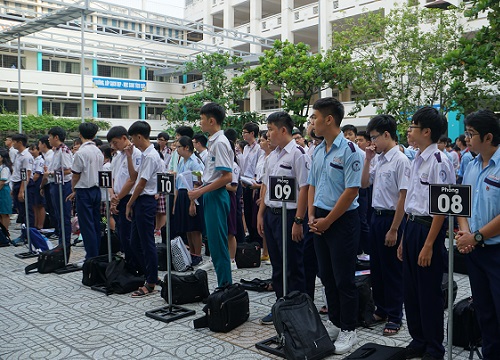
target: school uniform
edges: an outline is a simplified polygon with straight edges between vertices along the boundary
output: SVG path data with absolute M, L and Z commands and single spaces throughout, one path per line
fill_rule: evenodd
M 134 260 L 138 265 L 142 273 L 145 274 L 147 283 L 154 284 L 158 282 L 158 262 L 154 234 L 157 201 L 154 196 L 157 192 L 157 173 L 163 173 L 165 170 L 165 165 L 152 143 L 142 154 L 137 176 L 136 185 L 142 178 L 147 181 L 145 187 L 132 206 L 131 243 L 132 253 L 134 256 Z
M 57 226 L 59 230 L 59 245 L 62 245 L 62 228 L 64 225 L 65 235 L 65 242 L 68 247 L 70 246 L 71 230 L 71 202 L 65 200 L 71 193 L 71 185 L 72 173 L 63 174 L 63 184 L 59 185 L 54 182 L 50 182 L 50 192 L 55 216 L 57 220 Z M 51 162 L 48 166 L 48 171 L 53 177 L 55 171 L 59 172 L 71 169 L 73 158 L 70 149 L 63 143 L 54 151 L 54 155 Z M 62 210 L 60 207 L 60 196 L 59 187 L 62 186 Z M 61 210 L 63 215 L 63 223 L 61 223 Z
M 430 267 L 420 267 L 417 262 L 430 229 L 432 218 L 429 213 L 429 184 L 455 184 L 455 178 L 453 165 L 443 152 L 439 151 L 436 144 L 431 144 L 423 152 L 419 150 L 412 164 L 410 180 L 405 203 L 405 211 L 408 215 L 403 244 L 403 266 L 404 300 L 407 323 L 412 340 L 409 347 L 429 354 L 437 359 L 443 358 L 444 354 L 443 339 L 444 330 L 443 326 L 444 304 L 441 286 L 443 273 L 445 269 L 444 243 L 446 232 L 445 225 L 439 232 L 433 245 L 433 250 Z
M 474 304 L 482 335 L 482 353 L 485 360 L 500 359 L 500 234 L 484 240 L 484 246 L 476 246 L 473 251 L 466 255 L 469 278 Z M 472 185 L 472 216 L 468 219 L 470 231 L 476 232 L 500 214 L 500 148 L 498 148 L 486 167 L 483 170 L 483 160 L 481 154 L 470 162 L 465 172 L 463 184 Z
M 31 191 L 33 195 L 33 199 L 30 206 L 41 206 L 39 205 L 45 206 L 45 198 L 41 195 L 39 190 L 41 183 L 43 179 L 44 167 L 45 163 L 42 155 L 40 155 L 34 159 L 32 175 L 32 180 L 35 174 L 39 175 L 37 181 L 32 181 L 29 186 Z
M 237 201 L 236 192 L 230 191 L 228 189 L 228 193 L 230 200 L 230 210 L 228 216 L 228 234 L 237 235 Z M 239 183 L 240 173 L 240 168 L 236 162 L 233 162 L 232 177 L 231 185 L 236 187 Z
M 457 184 L 461 184 L 462 183 L 464 174 L 467 167 L 470 161 L 474 158 L 468 148 L 461 150 L 460 164 L 457 173 Z
M 209 249 L 217 276 L 218 286 L 222 286 L 232 284 L 231 266 L 228 248 L 228 236 L 227 218 L 230 207 L 230 203 L 229 196 L 224 186 L 220 188 L 203 194 L 205 226 L 208 242 Z M 222 129 L 210 137 L 207 144 L 208 150 L 207 160 L 205 166 L 205 170 L 202 179 L 204 185 L 208 185 L 222 176 L 222 171 L 228 172 L 232 172 L 234 155 L 229 142 Z
M 273 288 L 278 299 L 285 295 L 283 291 L 283 237 L 282 214 L 282 202 L 270 201 L 270 190 L 269 176 L 281 176 L 294 177 L 296 181 L 296 188 L 297 200 L 300 188 L 307 186 L 308 169 L 310 165 L 310 160 L 303 148 L 299 147 L 293 139 L 283 148 L 278 147 L 268 156 L 263 182 L 267 189 L 264 201 L 266 206 L 264 217 L 264 231 L 272 268 L 272 274 Z M 288 291 L 295 291 L 306 292 L 303 252 L 304 242 L 293 242 L 291 234 L 297 207 L 297 202 L 288 202 L 287 207 L 287 235 L 287 258 L 288 264 L 287 273 Z M 304 233 L 306 233 L 306 221 L 303 222 Z
M 101 236 L 101 217 L 100 213 L 101 193 L 99 186 L 99 180 L 98 171 L 102 170 L 104 158 L 102 153 L 93 141 L 87 141 L 80 146 L 79 150 L 75 153 L 74 160 L 71 170 L 73 174 L 80 174 L 79 180 L 74 187 L 76 194 L 76 207 L 78 215 L 78 220 L 83 241 L 86 253 L 86 259 L 98 256 Z
M 345 212 L 321 235 L 314 234 L 314 245 L 318 263 L 319 275 L 325 288 L 329 318 L 335 326 L 348 331 L 354 331 L 356 326 L 358 310 L 358 300 L 357 289 L 354 282 L 356 257 L 359 243 L 359 236 L 360 220 L 358 212 L 357 196 Z M 353 143 L 349 141 L 340 133 L 335 139 L 327 154 L 325 140 L 317 146 L 314 152 L 312 165 L 308 180 L 309 184 L 315 187 L 314 204 L 315 218 L 325 218 L 334 207 L 338 199 L 347 188 L 360 188 L 361 180 L 363 157 L 358 147 Z
M 375 313 L 380 317 L 396 324 L 402 324 L 403 292 L 403 282 L 402 263 L 397 257 L 397 251 L 406 222 L 404 218 L 398 228 L 396 244 L 391 247 L 385 246 L 385 236 L 391 227 L 401 191 L 408 189 L 411 161 L 399 149 L 397 145 L 384 154 L 379 156 L 373 169 L 371 169 L 369 182 L 373 185 L 371 228 L 371 237 L 372 243 L 370 257 L 372 290 L 376 309 Z
M 203 149 L 203 151 L 199 153 L 199 155 L 201 159 L 204 164 L 206 163 L 206 160 L 208 152 L 206 148 L 204 151 Z
M 54 233 L 58 238 L 60 230 L 57 226 L 57 218 L 55 215 L 55 211 L 53 207 L 53 203 L 51 193 L 51 184 L 54 180 L 53 173 L 49 173 L 47 180 L 47 182 L 43 188 L 45 203 L 45 208 L 48 215 L 50 219 L 50 223 L 54 228 L 55 232 Z M 45 163 L 44 165 L 48 169 L 54 157 L 54 153 L 52 149 L 50 149 L 45 153 L 43 155 Z M 39 190 L 35 188 L 36 192 Z
M 8 214 L 8 215 L 12 214 L 12 198 L 10 192 L 11 191 L 10 186 L 10 182 L 11 174 L 10 169 L 6 166 L 2 164 L 0 167 L 0 181 L 5 181 L 4 186 L 0 190 L 0 214 Z
M 13 187 L 13 198 L 14 206 L 18 211 L 18 215 L 24 224 L 26 221 L 26 203 L 28 206 L 28 218 L 30 227 L 34 227 L 34 213 L 32 207 L 34 194 L 32 186 L 33 182 L 32 178 L 28 179 L 25 186 L 27 186 L 27 195 L 24 202 L 19 202 L 18 197 L 22 181 L 21 178 L 21 169 L 26 169 L 27 172 L 33 172 L 33 166 L 34 160 L 27 147 L 26 149 L 16 155 L 15 161 L 13 164 L 13 171 L 11 179 Z

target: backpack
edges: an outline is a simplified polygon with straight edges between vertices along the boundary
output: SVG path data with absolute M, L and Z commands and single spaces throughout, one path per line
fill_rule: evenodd
M 244 268 L 255 268 L 260 267 L 261 263 L 261 248 L 259 243 L 254 242 L 252 243 L 241 243 L 237 245 L 235 256 L 235 260 L 236 264 L 239 269 Z
M 136 290 L 143 285 L 145 280 L 144 277 L 138 275 L 136 271 L 129 266 L 124 259 L 120 257 L 117 257 L 107 264 L 105 272 L 105 282 L 107 291 L 119 294 L 125 294 Z
M 171 240 L 171 247 L 172 265 L 175 271 L 182 272 L 189 271 L 187 270 L 192 270 L 191 264 L 192 264 L 191 256 L 184 243 L 181 237 L 178 236 Z
M 452 344 L 472 351 L 481 346 L 482 340 L 481 332 L 476 315 L 472 296 L 456 302 L 453 308 L 453 337 Z
M 357 327 L 369 327 L 373 322 L 373 314 L 375 310 L 374 300 L 372 294 L 370 276 L 368 275 L 364 275 L 360 276 L 355 276 L 355 282 L 358 293 L 358 316 Z
M 273 306 L 272 311 L 273 323 L 278 335 L 278 342 L 283 349 L 287 360 L 291 360 L 308 359 L 306 360 L 322 359 L 334 352 L 335 347 L 330 338 L 326 329 L 321 320 L 318 312 L 310 296 L 305 293 L 301 293 L 297 291 L 293 291 L 278 300 Z
M 66 263 L 64 257 L 64 249 L 62 245 L 60 245 L 50 250 L 44 251 L 38 254 L 38 258 L 37 262 L 27 266 L 24 273 L 29 274 L 32 270 L 37 269 L 39 273 L 49 273 L 53 272 L 58 269 L 65 267 Z M 68 260 L 70 255 L 70 247 L 67 250 L 67 254 Z
M 191 303 L 200 302 L 204 299 L 207 299 L 210 294 L 208 288 L 208 281 L 207 272 L 199 268 L 197 271 L 191 274 L 181 275 L 171 274 L 172 290 L 172 304 L 179 305 Z M 168 302 L 168 274 L 165 276 L 162 284 L 161 297 Z
M 41 252 L 53 249 L 54 247 L 50 241 L 46 237 L 40 233 L 38 229 L 30 227 L 29 232 L 31 242 L 31 246 L 34 251 Z M 21 238 L 27 239 L 27 235 L 26 228 L 23 226 L 21 230 Z
M 383 345 L 372 343 L 366 343 L 351 354 L 342 359 L 345 360 L 405 360 L 406 349 L 401 347 L 396 347 Z
M 106 284 L 106 271 L 108 263 L 108 255 L 101 255 L 96 257 L 90 258 L 85 261 L 82 268 L 83 277 L 82 278 L 82 284 L 87 286 L 102 285 Z M 121 257 L 113 253 L 111 261 L 121 259 Z
M 3 224 L 0 223 L 0 247 L 2 247 L 9 246 L 11 241 L 10 236 L 8 229 L 5 228 Z

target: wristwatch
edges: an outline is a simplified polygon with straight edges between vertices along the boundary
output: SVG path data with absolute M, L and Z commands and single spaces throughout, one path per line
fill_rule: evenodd
M 294 223 L 299 225 L 303 224 L 304 220 L 303 218 L 299 217 L 294 217 Z
M 479 231 L 480 230 L 478 230 L 474 232 L 474 239 L 477 243 L 477 247 L 478 246 L 484 247 L 485 246 L 484 241 L 483 233 L 482 235 Z

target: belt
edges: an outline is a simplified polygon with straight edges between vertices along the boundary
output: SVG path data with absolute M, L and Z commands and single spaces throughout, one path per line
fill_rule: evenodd
M 374 209 L 373 212 L 375 215 L 382 216 L 391 216 L 395 214 L 395 210 L 380 210 Z
M 269 211 L 271 211 L 272 214 L 277 215 L 281 215 L 282 213 L 282 208 L 280 207 L 268 207 Z M 296 211 L 296 209 L 287 209 L 287 211 Z
M 419 216 L 412 214 L 408 214 L 408 220 L 430 227 L 432 223 L 433 218 L 430 216 Z

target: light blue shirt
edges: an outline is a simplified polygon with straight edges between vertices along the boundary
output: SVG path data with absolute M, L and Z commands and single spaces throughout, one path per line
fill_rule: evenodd
M 193 153 L 186 162 L 181 156 L 178 166 L 178 170 L 177 174 L 181 174 L 187 171 L 199 171 L 204 172 L 204 166 L 203 161 L 199 158 Z M 182 181 L 177 180 L 175 183 L 177 189 L 187 189 L 186 184 Z M 197 176 L 193 175 L 190 177 L 186 178 L 187 182 L 191 181 L 191 186 L 194 181 L 198 181 Z
M 326 153 L 326 143 L 324 141 L 317 146 L 313 154 L 312 164 L 307 183 L 315 187 L 314 206 L 328 211 L 332 210 L 342 193 L 348 188 L 357 187 L 361 187 L 361 178 L 364 158 L 360 149 L 353 143 L 344 138 L 341 132 L 334 141 L 328 153 Z M 358 208 L 357 196 L 347 210 L 348 211 Z
M 463 184 L 471 185 L 472 189 L 472 205 L 471 218 L 468 219 L 471 232 L 479 230 L 493 219 L 500 214 L 500 146 L 496 151 L 486 167 L 483 170 L 483 160 L 481 154 L 471 161 L 465 171 Z M 500 235 L 484 240 L 487 245 L 500 244 Z
M 457 174 L 458 176 L 463 177 L 468 164 L 469 164 L 470 161 L 474 159 L 470 151 L 469 152 L 467 148 L 466 150 L 461 151 L 461 156 L 460 165 Z

